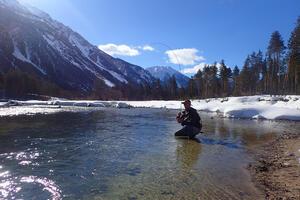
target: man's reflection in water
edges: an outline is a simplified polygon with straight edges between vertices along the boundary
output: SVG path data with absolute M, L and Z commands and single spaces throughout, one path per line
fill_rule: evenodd
M 196 141 L 192 140 L 178 140 L 177 148 L 176 150 L 177 156 L 177 160 L 181 165 L 181 169 L 187 171 L 191 170 L 194 166 L 196 164 L 201 152 L 202 145 Z

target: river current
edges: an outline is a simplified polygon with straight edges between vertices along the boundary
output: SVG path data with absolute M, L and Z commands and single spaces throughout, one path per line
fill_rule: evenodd
M 163 109 L 111 109 L 105 108 L 96 110 L 92 108 L 76 112 L 62 112 L 46 115 L 21 116 L 4 118 L 0 118 L 0 199 L 126 199 L 130 200 L 139 199 L 263 199 L 262 194 L 256 189 L 246 168 L 252 158 L 248 150 L 253 149 L 287 130 L 294 132 L 300 129 L 299 124 L 292 122 L 285 122 L 227 119 L 219 118 L 207 113 L 200 113 L 203 121 L 203 134 L 198 135 L 199 142 L 174 138 L 173 133 L 181 127 L 174 119 L 178 111 Z

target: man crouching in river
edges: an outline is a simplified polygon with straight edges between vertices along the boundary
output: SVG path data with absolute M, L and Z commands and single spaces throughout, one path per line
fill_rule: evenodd
M 187 137 L 190 139 L 194 139 L 196 135 L 200 133 L 202 127 L 201 120 L 200 116 L 199 115 L 195 109 L 191 107 L 191 101 L 189 100 L 185 100 L 185 101 L 181 103 L 184 104 L 185 110 L 179 113 L 178 114 L 176 118 L 176 119 L 179 124 L 180 122 L 183 127 L 183 128 L 176 132 L 175 135 L 176 136 L 182 136 Z

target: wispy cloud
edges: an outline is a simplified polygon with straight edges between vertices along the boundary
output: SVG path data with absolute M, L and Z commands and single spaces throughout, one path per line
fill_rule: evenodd
M 138 49 L 124 44 L 120 45 L 118 45 L 110 43 L 111 44 L 99 45 L 98 47 L 99 49 L 112 56 L 136 56 L 140 55 L 140 53 Z
M 220 63 L 210 64 L 208 63 L 202 62 L 192 67 L 188 68 L 182 69 L 180 72 L 184 74 L 196 74 L 199 70 L 203 70 L 203 69 L 206 65 L 210 66 L 212 65 L 216 65 L 218 71 L 220 71 L 221 64 Z
M 150 45 L 138 46 L 131 46 L 124 44 L 119 45 L 111 43 L 107 44 L 101 45 L 98 45 L 98 48 L 103 51 L 112 56 L 137 56 L 141 54 L 141 51 L 152 51 L 156 50 L 151 46 Z
M 203 63 L 198 64 L 193 67 L 182 69 L 180 72 L 184 74 L 194 74 L 198 72 L 199 70 L 203 70 L 203 69 L 206 64 L 207 63 L 201 62 Z
M 154 51 L 155 50 L 152 46 L 148 45 L 145 45 L 141 48 L 145 51 Z
M 204 61 L 206 59 L 202 56 L 198 55 L 198 50 L 194 48 L 182 48 L 184 49 L 179 49 L 169 50 L 164 53 L 168 55 L 169 62 L 173 64 L 189 65 L 193 65 L 197 63 L 198 62 Z

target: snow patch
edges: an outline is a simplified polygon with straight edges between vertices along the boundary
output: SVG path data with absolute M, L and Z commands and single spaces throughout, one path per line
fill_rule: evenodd
M 103 79 L 103 80 L 107 86 L 112 87 L 116 86 L 110 81 L 106 79 Z
M 75 36 L 72 33 L 69 37 L 69 41 L 79 49 L 83 55 L 89 59 L 90 59 L 89 56 L 91 48 L 87 46 L 82 45 L 82 41 L 78 41 L 80 40 Z
M 14 49 L 13 56 L 18 59 L 24 62 L 30 63 L 32 65 L 43 74 L 45 75 L 47 74 L 42 68 L 38 66 L 30 60 L 30 53 L 29 53 L 27 45 L 26 44 L 25 50 L 27 55 L 25 56 L 23 55 L 17 46 L 17 44 L 15 40 L 13 40 Z
M 128 83 L 128 82 L 122 75 L 110 70 L 104 68 L 99 60 L 98 56 L 96 62 L 91 59 L 90 56 L 90 52 L 92 51 L 92 47 L 89 45 L 86 46 L 82 44 L 85 41 L 81 41 L 81 39 L 72 34 L 69 36 L 69 40 L 73 45 L 73 46 L 78 48 L 83 55 L 91 62 L 101 69 L 102 70 L 104 70 L 111 74 L 111 75 L 121 82 Z M 103 78 L 100 79 L 104 80 L 105 84 L 110 87 L 114 87 L 115 85 L 115 84 L 108 80 Z M 89 70 L 95 74 L 99 74 L 96 71 L 92 70 Z M 88 68 L 87 66 L 86 68 Z
M 282 98 L 266 95 L 259 95 L 257 96 L 232 97 L 224 98 L 207 99 L 197 100 L 192 100 L 192 106 L 196 109 L 202 111 L 210 112 L 214 112 L 224 117 L 233 118 L 263 119 L 280 120 L 289 120 L 300 121 L 300 96 L 291 95 L 284 97 L 291 100 L 287 101 L 283 101 Z M 134 107 L 164 108 L 175 109 L 182 109 L 182 106 L 179 101 L 127 101 L 128 104 Z M 292 99 L 297 99 L 295 101 Z
M 192 100 L 192 106 L 196 109 L 202 111 L 214 112 L 224 117 L 233 118 L 261 119 L 280 120 L 289 120 L 300 121 L 300 96 L 295 95 L 285 97 L 292 100 L 284 101 L 282 99 L 275 97 L 271 97 L 267 95 L 262 95 L 260 96 L 255 96 L 235 97 L 208 99 Z M 29 101 L 13 101 L 2 103 L 0 105 L 0 116 L 17 115 L 19 109 L 23 109 L 23 113 L 28 113 L 35 112 L 32 106 L 54 106 L 52 105 L 60 106 L 83 107 L 113 107 L 122 108 L 137 107 L 156 108 L 179 109 L 184 109 L 180 101 L 75 101 L 61 100 L 48 101 L 37 101 L 33 100 Z M 45 108 L 36 107 L 39 112 L 45 112 Z M 114 84 L 107 80 L 106 84 Z M 49 112 L 54 111 L 51 108 Z M 263 96 L 264 100 L 261 100 Z M 56 108 L 55 112 L 57 112 Z
M 107 70 L 110 74 L 121 82 L 128 83 L 128 82 L 122 75 L 110 70 Z

